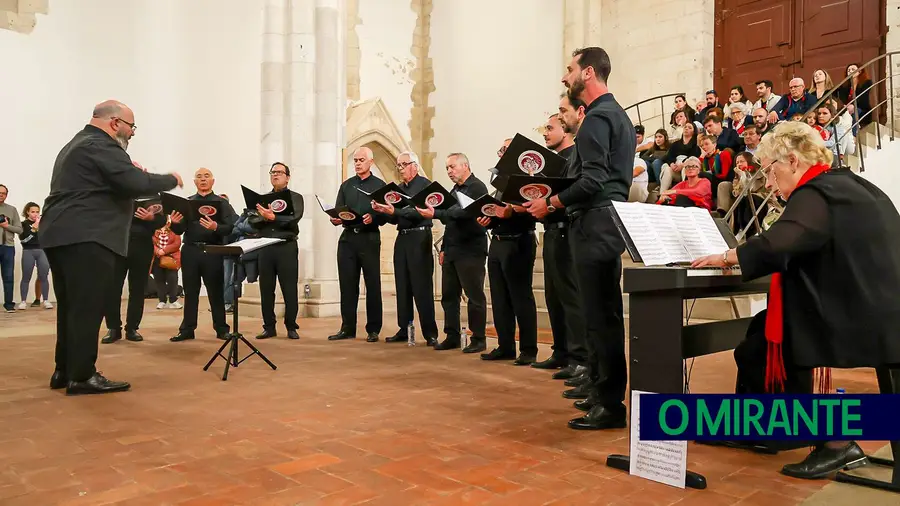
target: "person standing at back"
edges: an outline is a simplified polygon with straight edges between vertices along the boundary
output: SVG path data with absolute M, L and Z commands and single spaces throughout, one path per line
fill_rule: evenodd
M 31 278 L 36 267 L 38 272 L 38 281 L 41 286 L 41 295 L 43 299 L 43 308 L 52 310 L 53 306 L 49 299 L 49 264 L 45 253 L 41 248 L 39 237 L 40 222 L 41 218 L 39 205 L 34 202 L 28 202 L 25 206 L 22 213 L 24 219 L 20 236 L 20 241 L 22 248 L 21 266 L 22 270 L 22 279 L 20 283 L 21 302 L 16 309 L 24 310 L 28 307 L 27 300 Z
M 117 101 L 106 101 L 96 106 L 89 124 L 62 148 L 55 162 L 41 223 L 41 244 L 49 261 L 57 304 L 56 368 L 49 385 L 54 389 L 65 387 L 68 395 L 108 393 L 130 389 L 129 383 L 109 380 L 96 371 L 99 329 L 103 319 L 106 293 L 112 289 L 113 274 L 117 258 L 127 256 L 130 223 L 133 213 L 133 199 L 183 186 L 179 174 L 161 175 L 146 173 L 125 152 L 137 128 L 132 110 Z
M 5 203 L 8 193 L 8 188 L 0 183 L 0 276 L 2 280 L 4 296 L 4 309 L 9 313 L 15 312 L 14 297 L 13 293 L 14 288 L 15 235 L 23 232 L 16 208 Z

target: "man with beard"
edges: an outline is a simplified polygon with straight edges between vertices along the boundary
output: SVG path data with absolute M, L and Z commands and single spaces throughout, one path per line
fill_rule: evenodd
M 207 287 L 207 297 L 217 338 L 226 339 L 231 327 L 226 323 L 224 295 L 224 265 L 221 255 L 207 255 L 203 249 L 204 245 L 222 245 L 233 229 L 237 216 L 228 201 L 213 192 L 215 180 L 211 171 L 205 167 L 195 171 L 194 182 L 197 192 L 187 200 L 207 202 L 218 202 L 221 215 L 220 223 L 204 215 L 200 220 L 186 223 L 183 216 L 176 211 L 171 214 L 171 230 L 178 235 L 184 234 L 181 253 L 182 273 L 184 288 L 184 307 L 183 318 L 178 334 L 170 338 L 173 343 L 193 339 L 197 323 L 201 282 Z
M 434 260 L 432 250 L 432 220 L 422 217 L 412 205 L 397 210 L 389 201 L 382 205 L 372 200 L 371 205 L 374 210 L 387 216 L 387 221 L 397 225 L 398 236 L 395 242 L 393 259 L 398 310 L 397 321 L 399 330 L 395 335 L 384 339 L 387 343 L 408 341 L 408 324 L 414 320 L 414 305 L 418 309 L 422 333 L 427 345 L 432 346 L 437 344 L 438 329 L 435 319 L 433 282 Z M 402 181 L 398 186 L 404 195 L 413 196 L 425 189 L 431 182 L 426 178 L 419 174 L 419 159 L 414 152 L 403 152 L 397 158 L 396 167 Z
M 109 380 L 96 371 L 99 329 L 103 318 L 107 292 L 112 289 L 113 274 L 118 257 L 126 257 L 129 244 L 129 226 L 133 213 L 133 199 L 183 186 L 178 174 L 156 175 L 139 169 L 125 151 L 136 129 L 133 112 L 125 105 L 115 101 L 106 101 L 96 106 L 89 124 L 62 149 L 56 159 L 41 221 L 40 240 L 53 273 L 52 280 L 57 299 L 56 368 L 49 383 L 52 389 L 66 388 L 67 395 L 108 393 L 130 389 L 129 383 Z
M 544 292 L 553 338 L 553 353 L 549 359 L 531 365 L 537 369 L 563 369 L 553 374 L 553 379 L 570 379 L 585 372 L 587 355 L 584 345 L 584 325 L 571 251 L 568 243 L 569 229 L 568 216 L 563 208 L 547 215 L 540 221 L 544 224 L 543 246 Z M 575 150 L 574 137 L 578 124 L 566 125 L 561 113 L 550 116 L 544 132 L 545 145 L 570 161 Z M 578 103 L 576 108 L 564 93 L 559 104 L 560 111 L 572 109 L 583 110 L 583 104 Z
M 770 125 L 768 121 L 768 116 L 769 114 L 767 110 L 763 108 L 758 108 L 753 111 L 753 124 L 756 128 L 758 134 L 760 138 L 771 131 Z
M 576 138 L 576 153 L 567 175 L 578 178 L 574 184 L 562 192 L 547 199 L 530 201 L 526 205 L 535 218 L 543 218 L 550 212 L 565 207 L 570 219 L 570 241 L 575 261 L 586 324 L 591 381 L 567 392 L 566 398 L 587 398 L 581 407 L 590 409 L 586 415 L 569 421 L 569 428 L 590 430 L 626 427 L 626 409 L 623 403 L 627 381 L 623 303 L 620 282 L 622 270 L 621 256 L 625 249 L 625 243 L 612 218 L 612 201 L 626 202 L 632 181 L 636 135 L 631 120 L 609 91 L 607 85 L 611 65 L 607 52 L 600 47 L 588 47 L 574 52 L 562 82 L 569 88 L 569 95 L 586 103 L 585 116 Z

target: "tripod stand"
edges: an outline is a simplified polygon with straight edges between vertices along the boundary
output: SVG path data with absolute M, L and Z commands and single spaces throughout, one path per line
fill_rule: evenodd
M 233 257 L 235 262 L 231 282 L 234 292 L 233 315 L 233 325 L 232 332 L 227 335 L 225 340 L 217 351 L 210 359 L 203 369 L 206 372 L 216 359 L 220 357 L 226 362 L 222 380 L 227 381 L 228 374 L 230 367 L 236 367 L 252 356 L 257 355 L 274 370 L 278 369 L 271 361 L 242 335 L 239 330 L 239 300 L 241 293 L 241 284 L 238 280 L 238 272 L 242 257 L 245 252 L 240 246 L 230 245 L 225 246 L 209 245 L 204 248 L 207 253 L 221 255 L 225 257 Z M 251 351 L 248 355 L 242 358 L 238 359 L 238 342 L 243 342 Z M 230 346 L 227 355 L 222 354 L 225 348 Z

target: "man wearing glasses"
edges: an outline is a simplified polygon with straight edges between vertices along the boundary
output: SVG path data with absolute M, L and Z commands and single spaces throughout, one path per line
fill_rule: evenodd
M 422 332 L 428 346 L 433 346 L 437 343 L 438 331 L 435 319 L 433 282 L 434 262 L 432 251 L 432 219 L 422 217 L 412 205 L 397 210 L 391 203 L 382 204 L 372 201 L 371 205 L 374 210 L 387 216 L 387 221 L 397 225 L 398 235 L 395 245 L 393 258 L 398 309 L 398 332 L 393 336 L 386 338 L 385 342 L 403 342 L 408 340 L 408 324 L 414 320 L 413 302 L 418 310 Z M 419 160 L 416 154 L 411 152 L 405 152 L 398 155 L 396 167 L 402 181 L 399 185 L 400 190 L 404 195 L 413 196 L 427 187 L 432 182 L 419 174 Z
M 285 306 L 284 322 L 288 339 L 299 339 L 297 319 L 299 309 L 298 288 L 299 269 L 297 240 L 299 233 L 298 223 L 303 214 L 304 202 L 302 195 L 289 190 L 294 213 L 290 215 L 276 215 L 271 206 L 263 207 L 258 203 L 255 209 L 264 221 L 256 226 L 260 237 L 285 239 L 285 242 L 274 244 L 259 250 L 258 262 L 263 332 L 255 337 L 259 339 L 276 337 L 275 296 L 276 277 L 281 289 Z M 275 162 L 270 169 L 270 180 L 273 192 L 287 190 L 290 179 L 290 169 L 285 163 Z M 232 279 L 225 282 L 231 283 Z

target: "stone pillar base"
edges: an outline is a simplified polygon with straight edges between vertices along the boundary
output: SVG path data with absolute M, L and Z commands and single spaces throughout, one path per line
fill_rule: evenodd
M 302 317 L 312 318 L 340 316 L 340 292 L 338 280 L 334 279 L 328 280 L 305 280 L 300 282 L 300 313 Z M 308 296 L 306 289 L 307 285 L 309 287 Z

